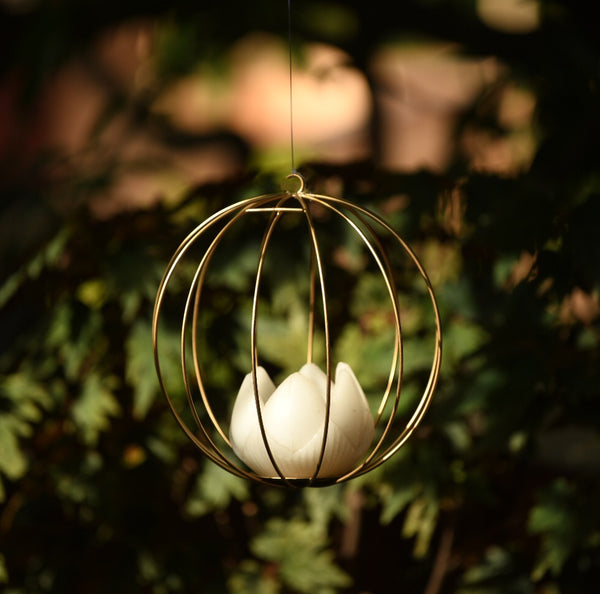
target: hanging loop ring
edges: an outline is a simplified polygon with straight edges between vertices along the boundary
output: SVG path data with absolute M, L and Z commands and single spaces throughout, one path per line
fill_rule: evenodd
M 303 194 L 304 190 L 304 179 L 300 174 L 296 173 L 290 173 L 285 179 L 282 184 L 282 189 L 291 195 L 299 195 Z

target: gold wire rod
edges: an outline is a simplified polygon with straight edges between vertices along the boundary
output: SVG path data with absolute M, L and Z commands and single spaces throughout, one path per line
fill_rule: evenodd
M 313 244 L 311 240 L 310 251 L 309 280 L 310 291 L 309 296 L 308 338 L 307 336 L 307 353 L 306 362 L 308 364 L 313 362 L 315 323 L 316 278 L 315 261 L 315 253 Z M 304 195 L 304 180 L 302 176 L 294 171 L 285 178 L 284 183 L 284 187 L 288 193 L 297 198 Z M 302 207 L 294 210 L 305 212 L 307 217 L 310 217 L 309 210 L 302 202 Z
M 153 354 L 159 385 L 176 420 L 188 438 L 213 462 L 239 476 L 246 478 L 253 478 L 261 482 L 267 482 L 257 475 L 242 470 L 235 466 L 216 448 L 217 455 L 206 446 L 187 425 L 177 410 L 166 386 L 160 363 L 158 330 L 159 326 L 161 309 L 165 298 L 168 285 L 174 274 L 177 267 L 187 252 L 202 234 L 221 219 L 237 209 L 253 204 L 264 204 L 282 197 L 282 194 L 270 194 L 246 199 L 227 207 L 212 215 L 195 228 L 183 241 L 174 253 L 160 282 L 153 312 L 152 327 Z M 207 436 L 205 431 L 203 436 Z
M 401 333 L 400 316 L 397 301 L 397 294 L 390 273 L 389 260 L 386 267 L 374 247 L 366 236 L 363 230 L 351 219 L 341 211 L 326 201 L 320 200 L 318 196 L 310 194 L 306 196 L 334 212 L 349 224 L 359 236 L 367 247 L 378 266 L 383 277 L 394 309 L 396 337 L 395 342 L 394 355 L 385 396 L 386 399 L 394 379 L 398 373 L 397 389 L 392 411 L 382 435 L 377 444 L 371 451 L 366 460 L 352 471 L 341 477 L 345 480 L 351 478 L 363 465 L 367 465 L 376 455 L 389 434 L 398 406 L 400 395 L 401 378 L 402 374 L 401 358 L 398 354 L 401 348 Z M 352 204 L 346 203 L 345 207 L 353 213 Z M 401 369 L 396 370 L 399 364 Z M 377 242 L 380 248 L 381 243 Z
M 204 439 L 204 452 L 210 449 L 222 462 L 226 469 L 234 469 L 238 472 L 242 473 L 246 472 L 227 458 L 215 443 L 208 432 L 198 413 L 188 378 L 186 356 L 187 331 L 190 305 L 193 294 L 194 300 L 192 331 L 192 346 L 194 369 L 197 383 L 205 410 L 217 431 L 230 448 L 230 442 L 214 414 L 205 390 L 198 364 L 197 343 L 197 332 L 199 300 L 201 291 L 208 266 L 217 246 L 229 228 L 245 214 L 243 210 L 234 215 L 217 234 L 204 254 L 196 270 L 185 305 L 181 329 L 181 360 L 183 380 L 189 407 L 196 424 Z M 206 226 L 205 231 L 208 230 L 210 226 Z
M 261 277 L 261 272 L 270 236 L 281 213 L 290 211 L 284 207 L 277 207 L 270 209 L 259 209 L 248 207 L 240 212 L 236 219 L 240 218 L 250 211 L 270 211 L 275 213 L 271 220 L 268 230 L 265 235 L 265 245 L 259 257 L 259 271 L 257 271 L 257 279 Z M 258 390 L 256 374 L 256 370 L 258 363 L 256 345 L 252 350 L 253 354 L 252 361 L 253 386 L 255 398 L 255 404 L 257 407 L 257 414 L 259 421 L 259 426 L 264 424 L 262 416 L 262 408 L 258 399 Z M 278 479 L 283 481 L 289 486 L 293 486 L 282 473 L 275 462 L 273 454 L 265 434 L 261 433 L 266 450 L 275 469 L 279 475 Z M 228 445 L 231 447 L 230 441 L 222 430 L 215 416 L 211 416 L 213 423 Z M 269 200 L 279 200 L 279 204 L 282 204 L 289 199 L 289 196 L 284 196 L 276 195 Z M 210 410 L 210 404 L 203 390 L 203 398 L 206 408 Z M 226 230 L 224 228 L 215 241 L 219 243 Z M 197 357 L 195 357 L 195 368 L 199 374 Z M 302 211 L 302 209 L 296 209 L 296 211 Z M 243 470 L 236 466 L 234 466 L 239 470 Z M 227 463 L 232 463 L 228 459 Z
M 331 352 L 328 311 L 325 280 L 324 278 L 323 265 L 316 235 L 316 229 L 308 208 L 304 200 L 307 196 L 299 193 L 296 197 L 304 209 L 306 219 L 309 229 L 312 247 L 311 254 L 314 259 L 321 289 L 321 293 L 323 314 L 323 320 L 325 347 L 326 367 L 326 403 L 323 434 L 320 452 L 317 464 L 313 475 L 310 479 L 310 485 L 317 478 L 323 462 L 329 430 L 329 426 L 331 406 L 331 386 L 332 382 L 331 361 Z M 313 322 L 314 320 L 314 301 L 313 303 Z
M 427 274 L 415 253 L 410 247 L 385 221 L 369 210 L 342 199 L 313 194 L 305 196 L 327 206 L 329 202 L 344 206 L 366 216 L 381 225 L 401 246 L 417 268 L 426 286 L 434 312 L 436 327 L 435 345 L 433 362 L 427 385 L 415 412 L 398 438 L 377 458 L 370 456 L 371 462 L 362 464 L 356 469 L 339 478 L 334 482 L 341 482 L 366 473 L 386 461 L 400 449 L 412 434 L 422 419 L 430 403 L 439 378 L 439 374 L 441 366 L 442 346 L 441 333 L 441 319 L 433 288 Z
M 201 292 L 208 267 L 218 245 L 229 229 L 245 214 L 243 209 L 230 219 L 213 239 L 203 256 L 196 270 L 185 305 L 182 323 L 182 335 L 181 352 L 183 369 L 187 371 L 187 365 L 185 359 L 185 347 L 184 340 L 186 335 L 192 294 L 194 294 L 194 304 L 192 318 L 192 356 L 197 385 L 201 394 L 202 401 L 211 421 L 227 445 L 231 447 L 228 437 L 221 427 L 214 414 L 205 390 L 198 362 L 197 341 L 197 333 L 199 306 Z M 187 378 L 187 374 L 184 370 L 184 382 L 189 403 L 196 423 L 199 427 L 203 425 L 198 414 Z M 209 437 L 209 441 L 216 450 L 214 443 Z
M 309 280 L 310 285 L 309 294 L 309 307 L 308 326 L 307 349 L 307 355 L 306 360 L 308 364 L 313 362 L 314 339 L 315 329 L 315 311 L 316 289 L 316 270 L 315 255 L 313 246 L 311 241 L 310 252 L 310 257 Z
M 398 368 L 397 398 L 399 399 L 402 385 L 403 367 L 403 349 L 402 328 L 400 312 L 398 304 L 398 293 L 396 284 L 393 278 L 393 270 L 385 249 L 379 239 L 375 230 L 362 215 L 350 206 L 347 206 L 348 210 L 355 216 L 368 231 L 372 240 L 374 241 L 385 266 L 385 271 L 380 267 L 390 298 L 394 312 L 394 319 L 396 323 L 396 339 L 394 343 L 394 352 L 388 382 L 378 410 L 375 425 L 378 425 L 383 414 L 389 398 L 396 374 L 396 368 Z M 390 415 L 395 415 L 395 408 Z
M 352 204 L 353 208 L 378 222 L 400 244 L 417 268 L 426 286 L 434 313 L 436 326 L 436 331 L 433 363 L 425 390 L 413 415 L 400 435 L 385 451 L 379 458 L 366 465 L 358 472 L 351 476 L 359 476 L 371 470 L 386 461 L 400 449 L 412 434 L 422 419 L 431 402 L 439 377 L 441 367 L 442 351 L 441 318 L 434 291 L 429 278 L 419 259 L 410 247 L 384 220 L 365 208 Z M 344 200 L 320 195 L 319 198 L 342 204 L 347 202 Z
M 177 265 L 191 244 L 192 233 L 180 245 L 171 259 L 159 286 L 153 314 L 152 332 L 154 361 L 160 387 L 167 400 L 172 413 L 180 426 L 189 439 L 215 463 L 220 464 L 221 461 L 211 452 L 206 450 L 205 446 L 190 429 L 180 416 L 168 392 L 161 369 L 158 348 L 158 329 L 161 309 L 166 293 L 167 285 L 173 274 Z M 203 223 L 200 227 L 206 227 L 211 219 L 216 219 L 218 214 Z
M 378 240 L 373 228 L 352 208 L 353 204 L 340 201 L 349 211 L 353 213 L 368 230 L 381 252 L 382 261 L 379 257 L 375 249 L 363 231 L 357 226 L 355 222 L 338 209 L 328 204 L 326 200 L 320 200 L 316 195 L 308 194 L 302 194 L 310 201 L 315 201 L 330 209 L 345 220 L 356 231 L 367 246 L 379 267 L 385 281 L 394 309 L 396 325 L 396 337 L 392 367 L 386 390 L 386 399 L 397 372 L 398 361 L 401 348 L 401 330 L 396 288 L 391 276 L 391 265 L 381 244 Z M 374 458 L 389 434 L 397 410 L 399 398 L 401 381 L 401 367 L 398 373 L 398 386 L 392 412 L 380 441 L 365 461 L 354 470 L 339 478 L 340 481 L 350 479 Z M 330 395 L 326 409 L 326 427 L 328 427 L 328 418 L 330 410 Z M 320 460 L 321 464 L 326 444 L 326 435 L 322 445 Z M 326 340 L 326 358 L 330 353 L 330 347 L 329 340 Z M 308 480 L 309 486 L 317 477 L 318 472 Z M 328 372 L 328 387 L 331 382 L 331 368 Z M 311 220 L 310 227 L 314 232 L 314 225 Z M 321 274 L 322 285 L 324 288 L 324 280 Z M 316 243 L 316 236 L 312 236 Z M 322 261 L 319 255 L 318 262 Z M 323 301 L 326 303 L 326 294 Z M 309 209 L 305 207 L 305 213 Z
M 192 282 L 190 291 L 188 295 L 182 327 L 182 335 L 186 332 L 187 326 L 189 297 L 196 286 L 194 304 L 192 325 L 193 333 L 192 344 L 194 368 L 197 382 L 205 408 L 214 426 L 230 448 L 231 444 L 226 434 L 221 427 L 216 417 L 213 412 L 203 384 L 198 362 L 197 345 L 197 336 L 198 316 L 201 288 L 203 285 L 206 272 L 213 255 L 218 245 L 228 230 L 232 226 L 248 212 L 254 209 L 249 207 L 243 208 L 221 229 L 215 237 L 206 251 L 197 269 L 196 273 Z M 190 405 L 192 408 L 196 422 L 200 425 L 201 421 L 199 420 L 193 398 L 188 390 L 188 396 L 191 400 Z M 182 348 L 182 357 L 185 357 L 185 352 Z M 202 271 L 200 278 L 199 271 Z M 265 202 L 266 199 L 260 202 Z
M 329 328 L 327 308 L 327 302 L 322 261 L 318 246 L 314 224 L 300 191 L 298 191 L 292 195 L 301 204 L 303 208 L 293 208 L 277 207 L 263 210 L 268 210 L 275 213 L 265 234 L 261 247 L 254 294 L 251 323 L 252 327 L 251 347 L 252 353 L 252 367 L 255 401 L 258 410 L 259 424 L 262 436 L 269 458 L 281 480 L 289 484 L 289 477 L 285 477 L 275 462 L 268 440 L 261 414 L 256 374 L 257 360 L 256 335 L 258 294 L 266 252 L 272 233 L 281 213 L 288 212 L 304 212 L 311 237 L 311 273 L 314 277 L 314 268 L 315 262 L 319 275 L 322 295 L 324 318 L 326 349 L 326 373 L 327 377 L 326 398 L 326 410 L 324 422 L 324 430 L 320 453 L 314 473 L 308 480 L 309 486 L 317 479 L 324 457 L 328 434 L 331 403 L 331 373 Z M 308 360 L 312 361 L 312 343 L 314 332 L 314 282 L 311 278 L 311 318 L 309 334 Z
M 256 275 L 252 306 L 251 323 L 251 372 L 255 403 L 261 436 L 269 459 L 280 479 L 286 484 L 291 486 L 287 479 L 280 469 L 270 446 L 266 432 L 262 415 L 262 407 L 259 396 L 257 374 L 258 360 L 256 336 L 258 301 L 260 287 L 266 252 L 271 236 L 280 217 L 281 213 L 275 210 L 270 219 L 266 230 L 262 238 Z M 286 201 L 289 196 L 281 200 L 280 204 Z
M 390 432 L 397 413 L 401 395 L 403 380 L 403 348 L 402 327 L 397 287 L 393 277 L 392 267 L 386 252 L 374 229 L 362 215 L 350 206 L 349 209 L 365 227 L 376 244 L 385 265 L 385 271 L 381 271 L 386 284 L 393 308 L 396 333 L 396 338 L 394 342 L 394 352 L 387 385 L 382 397 L 375 422 L 375 427 L 379 424 L 389 399 L 397 372 L 396 391 L 391 410 L 383 433 L 378 443 L 371 451 L 369 455 L 362 464 L 367 465 L 377 454 L 386 440 Z
M 328 434 L 331 403 L 331 381 L 330 340 L 327 301 L 322 261 L 319 250 L 315 227 L 307 207 L 302 198 L 303 194 L 298 192 L 293 195 L 303 207 L 299 209 L 285 209 L 277 207 L 271 210 L 275 213 L 263 238 L 260 253 L 253 302 L 251 326 L 252 330 L 251 341 L 253 382 L 254 392 L 262 438 L 270 460 L 281 480 L 289 484 L 290 477 L 285 477 L 277 465 L 269 445 L 260 408 L 260 401 L 258 397 L 258 384 L 256 374 L 258 363 L 256 340 L 257 308 L 259 289 L 266 251 L 274 228 L 279 219 L 281 212 L 304 212 L 311 237 L 311 260 L 315 262 L 319 275 L 323 304 L 324 330 L 326 345 L 326 374 L 327 378 L 326 397 L 326 410 L 324 422 L 324 430 L 320 453 L 314 473 L 308 480 L 308 485 L 313 484 L 317 479 L 324 457 Z M 314 315 L 314 295 L 313 297 L 312 310 Z M 309 343 L 313 342 L 311 337 Z
M 198 414 L 187 378 L 187 366 L 185 358 L 185 341 L 187 330 L 187 322 L 189 315 L 189 307 L 192 293 L 195 293 L 192 328 L 193 332 L 192 346 L 194 367 L 197 382 L 205 409 L 218 432 L 227 444 L 231 446 L 228 437 L 221 427 L 213 412 L 203 384 L 198 362 L 197 347 L 197 332 L 199 301 L 200 294 L 207 268 L 218 244 L 226 233 L 248 210 L 243 208 L 220 230 L 206 251 L 197 269 L 188 294 L 182 324 L 182 340 L 181 347 L 182 365 L 184 372 L 184 384 L 194 419 L 212 447 L 218 452 L 217 447 L 208 435 Z
M 393 445 L 388 448 L 377 465 L 383 463 L 396 453 L 404 444 L 409 438 L 420 423 L 428 408 L 434 392 L 438 379 L 441 366 L 441 357 L 442 349 L 441 334 L 436 331 L 436 348 L 433 366 L 425 391 L 424 395 L 420 401 L 413 415 L 407 424 L 405 429 L 396 440 Z
M 262 212 L 303 212 L 303 208 L 291 207 L 265 207 L 261 208 L 251 208 L 246 211 L 251 213 Z
M 429 406 L 439 379 L 439 375 L 441 367 L 442 353 L 441 320 L 440 313 L 431 283 L 417 256 L 412 250 L 386 222 L 382 221 L 384 225 L 389 231 L 399 242 L 413 260 L 419 271 L 424 281 L 429 294 L 435 317 L 436 329 L 434 352 L 434 357 L 430 374 L 422 397 L 413 415 L 408 422 L 404 430 L 391 446 L 386 451 L 377 465 L 382 463 L 387 460 L 400 449 L 412 434 L 421 421 Z M 368 467 L 369 470 L 376 466 Z

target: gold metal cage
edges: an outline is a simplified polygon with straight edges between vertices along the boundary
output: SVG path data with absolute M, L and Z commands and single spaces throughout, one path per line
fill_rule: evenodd
M 429 406 L 439 378 L 442 352 L 442 339 L 440 314 L 432 286 L 425 270 L 413 250 L 384 220 L 369 210 L 343 199 L 310 193 L 305 190 L 303 177 L 296 173 L 288 175 L 282 192 L 244 199 L 223 209 L 209 217 L 193 230 L 178 247 L 170 261 L 158 289 L 153 315 L 152 335 L 154 359 L 160 387 L 176 420 L 187 436 L 211 461 L 235 475 L 264 484 L 292 487 L 325 486 L 342 482 L 369 472 L 387 460 L 403 446 L 418 426 Z M 310 477 L 289 477 L 281 472 L 266 433 L 258 393 L 257 369 L 259 365 L 257 327 L 261 284 L 266 253 L 276 227 L 290 212 L 305 218 L 310 240 L 310 282 L 308 331 L 306 361 L 312 363 L 315 334 L 315 310 L 318 304 L 322 326 L 325 370 L 327 381 L 325 416 L 319 458 Z M 327 292 L 324 265 L 312 213 L 316 208 L 339 217 L 360 239 L 382 277 L 393 311 L 394 342 L 389 375 L 374 421 L 378 431 L 368 452 L 354 468 L 340 476 L 319 477 L 327 442 L 331 406 L 332 352 Z M 197 344 L 202 293 L 208 269 L 217 247 L 235 223 L 251 213 L 268 213 L 268 221 L 261 240 L 253 292 L 250 326 L 251 377 L 261 436 L 269 458 L 276 472 L 275 476 L 262 476 L 249 469 L 235 457 L 224 423 L 218 419 L 205 386 Z M 414 265 L 424 284 L 435 318 L 435 333 L 431 367 L 424 390 L 409 419 L 399 427 L 397 422 L 403 377 L 403 340 L 398 290 L 389 256 L 377 233 L 386 233 Z M 192 428 L 179 411 L 167 387 L 159 353 L 160 319 L 168 288 L 184 258 L 192 248 L 210 229 L 212 236 L 195 269 L 184 306 L 181 327 L 180 358 L 187 403 L 196 427 Z M 204 412 L 200 415 L 198 408 L 200 401 Z M 186 346 L 191 339 L 191 354 Z

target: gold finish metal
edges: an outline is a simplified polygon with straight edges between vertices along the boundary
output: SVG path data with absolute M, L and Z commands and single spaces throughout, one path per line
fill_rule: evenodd
M 305 192 L 303 176 L 293 173 L 285 179 L 282 192 L 245 199 L 225 208 L 209 217 L 187 236 L 175 252 L 160 283 L 154 309 L 152 330 L 154 359 L 160 386 L 177 421 L 190 440 L 212 461 L 233 474 L 265 484 L 293 487 L 332 485 L 365 474 L 390 458 L 404 445 L 420 423 L 430 403 L 439 378 L 442 352 L 441 320 L 433 289 L 426 272 L 413 251 L 387 223 L 371 211 L 343 199 Z M 308 228 L 310 240 L 310 283 L 307 349 L 306 362 L 313 362 L 315 331 L 315 311 L 319 302 L 323 328 L 327 382 L 326 395 L 326 414 L 319 458 L 311 478 L 286 477 L 282 474 L 269 444 L 269 437 L 265 431 L 258 394 L 257 371 L 258 366 L 257 331 L 258 307 L 266 253 L 273 233 L 280 221 L 290 213 L 303 213 Z M 315 206 L 340 218 L 358 235 L 382 276 L 392 306 L 395 337 L 389 376 L 376 416 L 375 425 L 381 429 L 379 437 L 361 463 L 343 476 L 328 478 L 319 478 L 327 441 L 331 399 L 332 363 L 330 325 L 324 267 L 312 211 Z M 262 439 L 277 476 L 265 477 L 246 469 L 233 454 L 227 433 L 215 414 L 205 388 L 199 362 L 198 333 L 201 296 L 208 269 L 217 247 L 231 227 L 242 218 L 253 213 L 269 213 L 269 220 L 261 242 L 252 300 L 250 343 L 252 381 Z M 425 285 L 435 317 L 435 342 L 431 370 L 423 393 L 411 417 L 398 434 L 394 435 L 401 394 L 403 369 L 403 347 L 399 300 L 391 262 L 377 231 L 392 238 L 416 268 Z M 181 325 L 181 365 L 187 402 L 196 426 L 195 430 L 189 427 L 178 411 L 166 385 L 159 357 L 159 323 L 167 289 L 184 257 L 202 236 L 209 231 L 215 233 L 199 262 L 188 292 Z M 193 373 L 202 404 L 210 423 L 200 417 L 190 378 L 186 345 L 189 339 L 190 317 Z

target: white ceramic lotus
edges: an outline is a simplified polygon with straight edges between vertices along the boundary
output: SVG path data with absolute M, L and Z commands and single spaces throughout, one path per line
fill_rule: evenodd
M 262 417 L 270 449 L 281 472 L 287 478 L 311 478 L 316 469 L 322 445 L 326 407 L 327 376 L 317 365 L 310 363 L 288 377 L 276 388 L 266 371 L 261 367 L 257 367 L 257 383 Z M 330 421 L 324 458 L 317 477 L 323 478 L 340 476 L 351 470 L 365 454 L 373 438 L 374 422 L 364 393 L 350 366 L 340 361 L 336 367 L 335 380 L 331 386 Z M 230 437 L 233 448 L 238 457 L 261 477 L 278 477 L 277 472 L 270 460 L 261 435 L 251 373 L 244 378 L 234 405 L 230 427 Z

